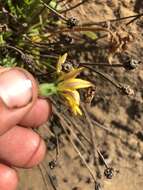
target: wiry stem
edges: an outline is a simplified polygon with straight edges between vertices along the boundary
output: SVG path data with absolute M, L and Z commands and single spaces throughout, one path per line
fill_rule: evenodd
M 95 130 L 93 125 L 85 108 L 84 105 L 81 105 L 83 111 L 85 116 L 86 121 L 87 121 L 91 136 L 92 145 L 93 149 L 94 161 L 96 164 L 97 170 L 97 174 L 100 178 L 101 174 L 101 173 L 98 161 L 97 154 L 97 148 L 95 140 L 96 139 L 95 134 Z
M 49 5 L 45 3 L 41 0 L 39 1 L 47 8 L 55 14 L 60 18 L 65 21 L 67 22 L 67 18 L 64 17 L 64 16 L 54 9 Z
M 38 167 L 40 171 L 43 181 L 47 190 L 49 189 L 48 186 L 48 185 L 45 174 L 44 173 L 42 164 L 39 164 Z
M 94 173 L 88 165 L 85 159 L 80 152 L 76 146 L 71 138 L 70 138 L 68 133 L 65 127 L 66 126 L 67 128 L 68 125 L 65 121 L 62 116 L 57 110 L 55 107 L 53 109 L 56 114 L 60 119 L 61 120 L 63 129 L 68 138 L 76 152 L 77 152 L 79 156 L 87 168 L 95 183 L 97 183 L 96 180 Z
M 138 16 L 138 18 L 142 16 L 143 16 L 143 13 L 139 14 L 137 14 L 125 17 L 118 18 L 114 19 L 111 19 L 103 21 L 95 22 L 87 23 L 83 23 L 82 26 L 88 26 L 99 25 L 109 22 L 116 22 L 128 19 L 135 18 L 135 20 Z
M 101 31 L 109 33 L 112 37 L 113 35 L 112 31 L 106 28 L 102 27 L 88 27 L 80 26 L 76 26 L 72 29 L 71 29 L 64 27 L 59 29 L 54 32 L 53 30 L 53 32 L 57 34 L 58 33 L 65 32 L 63 33 L 68 33 L 83 32 L 89 31 L 94 32 L 101 32 Z
M 81 61 L 80 65 L 83 66 L 93 66 L 106 67 L 124 67 L 124 65 L 122 64 L 109 64 L 95 63 L 82 63 Z
M 122 89 L 122 86 L 113 80 L 114 79 L 108 78 L 110 77 L 101 72 L 95 69 L 88 66 L 83 66 L 86 68 L 98 74 L 104 78 L 104 79 L 108 81 L 116 87 L 120 89 Z
M 143 16 L 143 12 L 142 14 L 139 14 L 134 18 L 130 21 L 126 23 L 126 27 L 127 26 L 132 23 L 138 19 Z
M 1 46 L 0 47 L 1 48 L 6 47 L 4 48 L 12 49 L 17 52 L 22 56 L 26 55 L 22 52 L 23 51 L 18 48 L 14 46 L 6 44 L 5 44 Z

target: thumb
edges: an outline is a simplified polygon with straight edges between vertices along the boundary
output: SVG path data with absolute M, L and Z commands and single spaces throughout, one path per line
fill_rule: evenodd
M 29 72 L 21 68 L 16 67 L 14 68 L 0 68 L 0 122 L 0 135 L 7 131 L 9 129 L 19 123 L 19 122 L 33 106 L 37 99 L 38 93 L 38 84 L 33 77 Z

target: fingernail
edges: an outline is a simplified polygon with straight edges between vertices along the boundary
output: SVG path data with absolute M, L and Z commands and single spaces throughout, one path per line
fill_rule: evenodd
M 8 108 L 17 108 L 22 107 L 26 105 L 31 101 L 32 97 L 32 83 L 31 81 L 24 72 L 24 71 L 16 69 L 10 69 L 10 70 L 3 72 L 0 75 L 0 97 L 5 104 Z

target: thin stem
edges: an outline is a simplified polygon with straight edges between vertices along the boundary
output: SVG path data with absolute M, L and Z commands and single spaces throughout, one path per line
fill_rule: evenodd
M 143 16 L 143 13 L 140 14 L 132 15 L 131 16 L 123 17 L 115 19 L 111 19 L 103 21 L 95 22 L 87 23 L 83 23 L 82 26 L 87 26 L 98 25 L 108 22 L 115 22 L 124 20 L 133 18 L 136 17 L 134 18 Z
M 100 122 L 98 122 L 94 120 L 91 122 L 96 125 L 98 127 L 104 130 L 113 136 L 118 137 L 113 131 L 104 125 L 99 123 Z
M 110 168 L 109 167 L 102 154 L 98 148 L 97 151 L 104 164 L 106 168 Z
M 31 50 L 26 50 L 26 53 L 30 54 L 38 58 L 39 57 L 47 59 L 48 58 L 56 60 L 58 59 L 58 56 L 54 55 L 44 54 L 40 52 L 40 55 L 37 55 L 37 54 L 30 51 Z M 52 67 L 52 65 L 51 64 L 51 67 L 54 68 L 56 67 Z
M 96 181 L 96 180 L 95 176 L 93 172 L 88 165 L 85 159 L 82 155 L 79 150 L 76 146 L 71 138 L 69 138 L 69 136 L 65 129 L 64 130 L 68 136 L 68 138 L 70 141 L 73 147 L 80 157 L 87 168 L 89 170 L 90 174 L 92 177 L 94 181 L 95 183 Z
M 91 144 L 89 143 L 91 143 L 89 138 L 84 134 L 83 130 L 80 129 L 80 124 L 79 126 L 73 118 L 71 120 L 71 117 L 68 117 L 68 121 L 69 119 L 70 121 L 73 126 L 81 135 L 86 141 L 86 143 L 87 141 L 90 146 Z
M 126 22 L 126 26 L 127 26 L 132 23 L 138 19 L 142 16 L 143 16 L 143 13 L 138 15 L 137 16 L 127 23 Z
M 56 139 L 56 159 L 55 159 L 57 163 L 60 153 L 59 142 L 59 139 L 57 135 L 55 133 Z
M 71 126 L 67 126 L 73 136 L 79 144 L 85 153 L 86 151 L 85 146 L 77 136 L 73 129 L 72 130 L 71 125 L 74 129 L 74 127 L 73 125 L 70 120 L 70 124 Z M 69 118 L 67 119 L 67 117 L 64 117 L 65 121 L 67 122 L 68 119 L 68 123 L 69 122 Z
M 43 164 L 42 165 L 45 170 L 50 182 L 53 189 L 56 190 L 57 190 L 57 188 L 53 181 L 52 177 L 50 173 L 52 172 L 48 171 L 47 167 Z M 48 187 L 49 187 L 49 186 L 48 185 Z
M 48 185 L 45 175 L 43 171 L 43 167 L 42 164 L 39 164 L 38 167 L 42 176 L 42 178 L 47 190 L 48 190 Z
M 92 123 L 84 106 L 82 104 L 82 110 L 83 110 L 87 121 L 90 129 L 92 143 L 94 155 L 95 160 L 97 163 L 96 153 L 96 151 L 102 160 L 106 168 L 110 168 L 109 167 L 102 154 L 100 151 L 97 147 L 95 141 L 96 137 L 95 139 L 95 134 L 93 133 L 95 133 L 93 124 Z M 98 171 L 100 175 L 100 168 L 98 168 Z M 91 145 L 91 142 L 90 143 Z
M 85 105 L 81 105 L 83 111 L 85 116 L 86 121 L 87 121 L 90 132 L 92 144 L 93 151 L 94 161 L 96 163 L 97 169 L 97 175 L 100 176 L 101 176 L 101 173 L 97 157 L 97 146 L 95 140 L 96 139 L 94 127 L 92 123 L 86 110 L 84 106 Z
M 96 73 L 101 76 L 112 84 L 116 87 L 120 89 L 122 88 L 122 86 L 112 79 L 108 77 L 110 76 L 108 76 L 101 72 L 95 69 L 88 66 L 83 66 L 86 68 Z
M 99 63 L 101 64 L 97 63 L 80 63 L 80 65 L 85 66 L 94 66 L 107 67 L 124 67 L 124 65 L 122 64 L 105 64 Z
M 64 16 L 54 9 L 49 5 L 45 3 L 41 0 L 39 1 L 47 8 L 55 14 L 62 19 L 67 22 L 67 20 Z
M 86 27 L 80 26 L 76 26 L 72 29 L 66 28 L 65 27 L 61 28 L 58 30 L 54 32 L 53 30 L 53 33 L 57 33 L 55 34 L 63 32 L 68 33 L 82 32 L 84 31 L 87 32 L 85 31 L 99 32 L 97 31 L 101 32 L 101 31 L 109 33 L 112 37 L 113 35 L 112 31 L 106 28 L 102 27 Z
M 45 6 L 43 6 L 40 11 L 35 14 L 33 18 L 35 19 L 36 18 L 40 15 L 42 14 L 45 9 Z M 45 3 L 48 4 L 52 1 L 50 0 L 49 0 Z
M 69 123 L 69 120 L 72 125 L 81 135 L 90 146 L 93 146 L 93 142 L 92 143 L 91 140 L 84 134 L 83 130 L 80 130 L 80 125 L 77 124 L 73 118 L 71 119 L 72 118 L 67 116 L 66 119 L 63 114 L 62 119 L 64 118 L 64 122 L 65 120 L 66 122 L 67 118 Z M 109 167 L 106 162 L 104 158 L 104 157 L 96 145 L 95 144 L 96 148 L 95 146 L 94 151 L 95 149 L 103 162 L 106 168 L 110 168 Z M 95 124 L 99 127 L 101 127 L 108 132 L 114 136 L 119 138 L 118 136 L 111 131 L 108 130 L 107 127 L 103 126 L 99 123 L 96 121 L 95 120 Z M 72 133 L 73 131 L 72 129 L 71 131 L 71 127 L 67 125 L 66 126 Z M 55 106 L 56 106 L 55 101 L 51 100 Z M 85 109 L 82 105 L 82 110 L 83 108 L 85 112 Z M 93 126 L 93 125 L 89 120 L 90 124 L 91 125 Z M 92 142 L 94 138 L 93 136 L 92 139 L 93 137 Z
M 70 138 L 68 133 L 65 127 L 66 126 L 67 128 L 68 125 L 64 119 L 63 118 L 61 114 L 58 114 L 60 113 L 56 110 L 55 106 L 53 109 L 56 114 L 60 119 L 63 125 L 62 126 L 65 133 L 67 137 L 72 145 L 74 149 L 78 154 L 81 159 L 87 168 L 95 183 L 96 183 L 96 179 L 94 173 L 88 165 L 85 159 L 82 155 L 77 147 L 74 143 L 72 139 Z
M 7 45 L 0 46 L 0 48 L 6 47 L 7 48 L 12 49 L 19 53 L 20 54 L 22 55 L 20 56 L 25 56 L 25 55 L 19 48 L 6 44 Z

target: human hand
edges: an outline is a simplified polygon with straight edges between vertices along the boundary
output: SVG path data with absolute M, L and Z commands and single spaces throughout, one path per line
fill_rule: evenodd
M 25 70 L 20 68 L 16 68 L 10 69 L 1 67 L 0 70 L 0 190 L 15 190 L 17 186 L 18 182 L 18 176 L 16 171 L 14 167 L 30 168 L 38 164 L 44 157 L 46 151 L 46 147 L 43 140 L 40 137 L 40 136 L 31 129 L 37 127 L 46 122 L 50 115 L 51 111 L 51 107 L 50 103 L 45 100 L 38 98 L 38 87 L 37 83 L 30 73 Z

